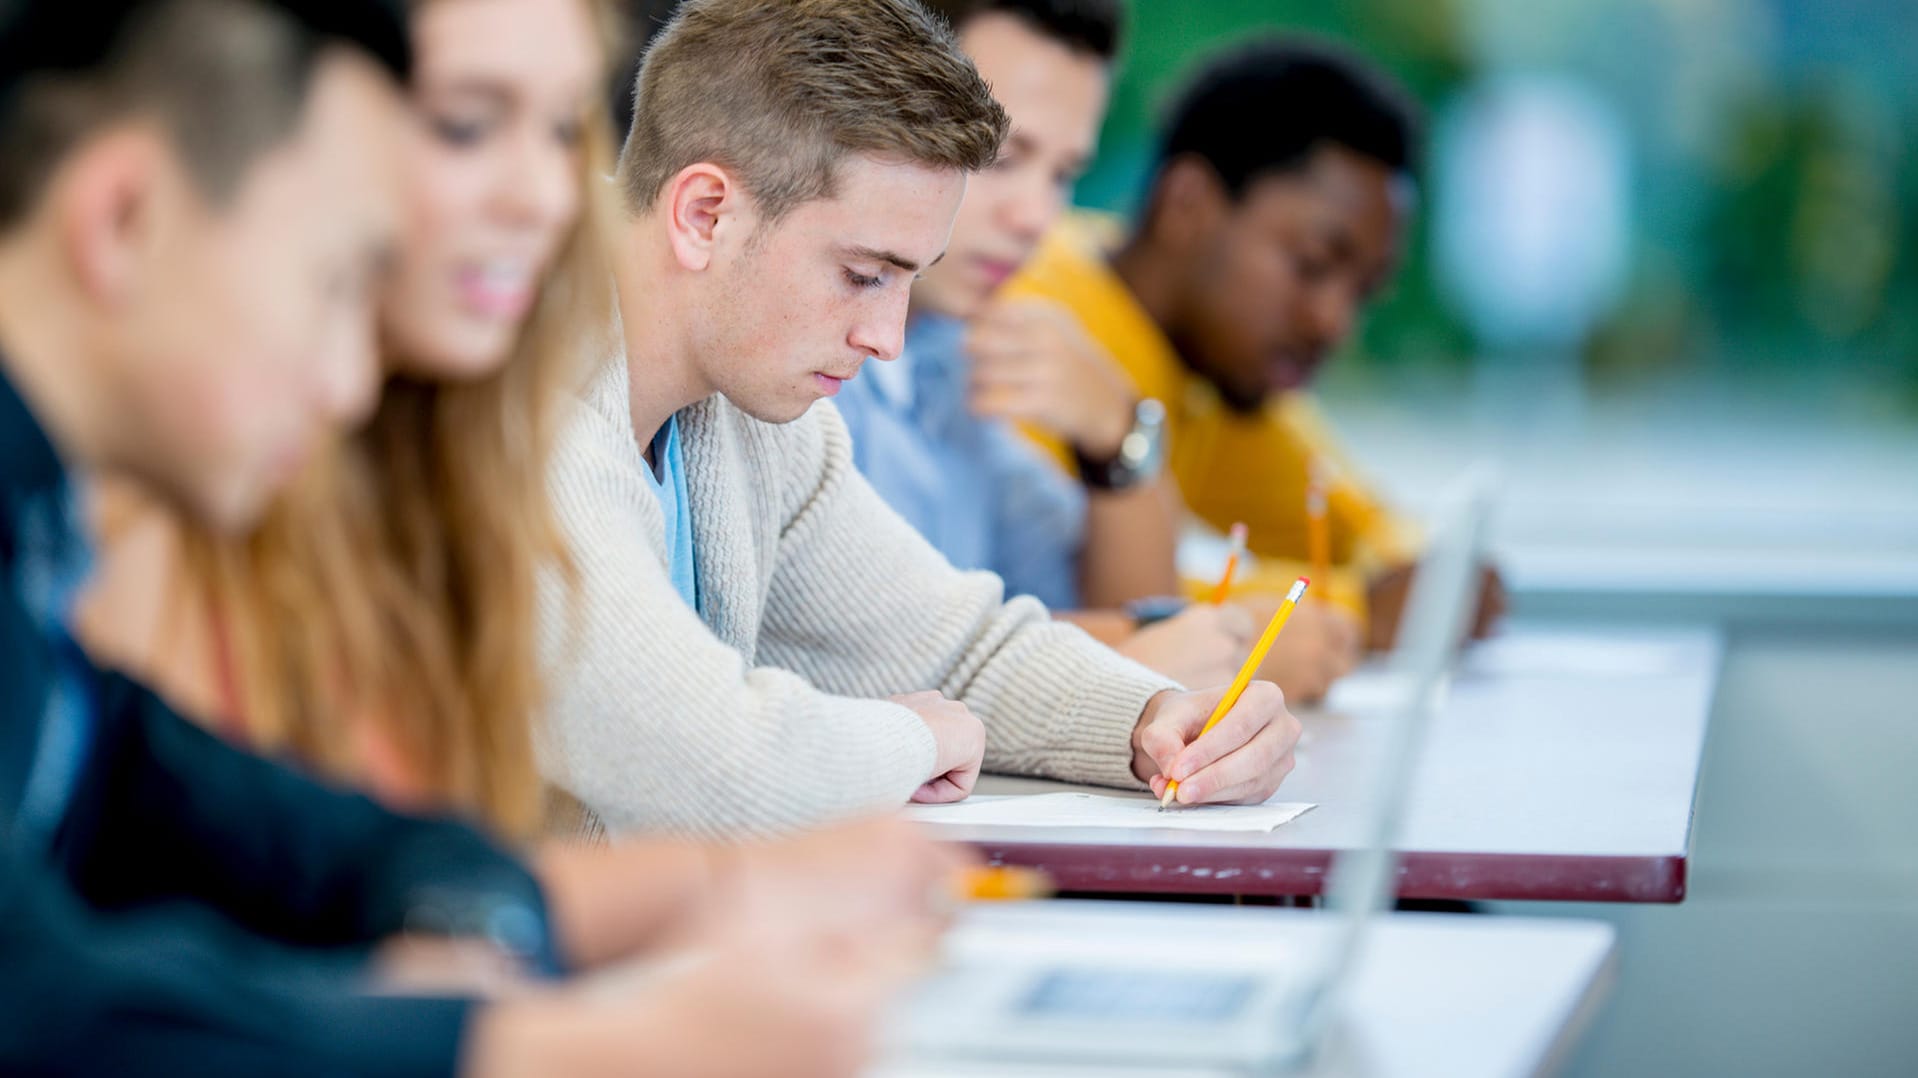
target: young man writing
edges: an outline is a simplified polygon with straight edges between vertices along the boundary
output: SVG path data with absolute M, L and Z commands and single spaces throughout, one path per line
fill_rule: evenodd
M 1158 401 L 1143 400 L 1067 311 L 1047 301 L 995 299 L 1001 284 L 1024 264 L 1065 209 L 1072 184 L 1091 160 L 1120 31 L 1117 0 L 953 0 L 940 5 L 1012 123 L 1008 146 L 995 166 L 970 181 L 947 255 L 914 285 L 904 354 L 848 385 L 835 401 L 853 438 L 854 461 L 878 492 L 959 568 L 992 570 L 1005 580 L 1008 594 L 1031 594 L 1125 655 L 1189 685 L 1231 679 L 1270 607 L 1192 605 L 1163 621 L 1151 621 L 1176 609 L 1175 545 L 1181 508 L 1156 452 Z M 1301 608 L 1261 672 L 1295 700 L 1317 699 L 1356 660 L 1357 632 L 1346 615 L 1316 602 Z M 1053 467 L 1009 425 L 1014 421 L 1045 422 L 1081 462 L 1075 480 Z M 1146 443 L 1133 467 L 1121 458 L 1127 440 Z
M 1064 304 L 1117 364 L 1136 393 L 1164 400 L 1169 410 L 1164 431 L 1171 471 L 1190 510 L 1219 530 L 1246 521 L 1254 554 L 1303 562 L 1311 549 L 1307 486 L 1315 469 L 1328 476 L 1329 547 L 1339 580 L 1320 582 L 1321 590 L 1371 613 L 1370 640 L 1379 647 L 1391 642 L 1415 547 L 1409 528 L 1353 476 L 1303 391 L 1394 271 L 1412 200 L 1417 135 L 1413 113 L 1398 91 L 1352 56 L 1315 45 L 1279 40 L 1243 46 L 1215 59 L 1198 75 L 1172 112 L 1144 211 L 1128 235 L 1090 214 L 1068 221 L 1006 291 Z M 1035 418 L 1038 438 L 1066 468 L 1073 466 L 1056 411 Z M 1478 623 L 1482 631 L 1504 606 L 1497 577 L 1487 572 Z
M 1259 682 L 1205 738 L 1196 737 L 1221 690 L 1189 694 L 1049 618 L 1032 599 L 1005 601 L 997 577 L 957 572 L 880 500 L 852 466 L 845 430 L 831 406 L 814 407 L 858 374 L 865 360 L 899 354 L 912 279 L 942 256 L 968 176 L 996 160 L 1006 118 L 944 28 L 910 0 L 824 0 L 772 5 L 736 0 L 689 0 L 648 50 L 618 177 L 630 219 L 615 245 L 620 339 L 559 447 L 552 487 L 580 572 L 583 617 L 569 625 L 556 602 L 547 635 L 558 665 L 549 773 L 615 830 L 663 825 L 700 834 L 779 829 L 877 806 L 965 797 L 981 767 L 1133 787 L 1178 779 L 1181 801 L 1264 799 L 1289 769 L 1298 728 L 1275 686 Z
M 720 855 L 685 847 L 548 853 L 535 873 L 458 823 L 400 817 L 226 746 L 180 718 L 138 684 L 95 668 L 73 643 L 66 622 L 90 552 L 74 515 L 75 470 L 125 470 L 220 527 L 242 527 L 326 430 L 363 412 L 374 384 L 370 291 L 396 223 L 391 166 L 404 113 L 393 82 L 409 62 L 403 12 L 382 0 L 102 0 L 84 5 L 0 5 L 0 1014 L 0 1070 L 8 1073 L 409 1074 L 669 1073 L 696 1058 L 705 1072 L 849 1074 L 882 992 L 896 980 L 900 946 L 924 934 L 923 902 L 943 858 L 891 825 Z M 464 959 L 535 969 L 606 961 L 646 944 L 703 932 L 702 915 L 759 926 L 753 940 L 667 982 L 611 1000 L 522 983 L 510 1002 L 477 1003 Z M 825 909 L 788 885 L 797 862 L 866 879 L 832 884 L 833 903 L 893 890 L 855 935 L 792 933 L 792 901 Z M 375 946 L 408 984 L 430 975 L 440 994 L 402 998 L 372 979 Z M 873 871 L 872 857 L 901 856 L 914 868 Z

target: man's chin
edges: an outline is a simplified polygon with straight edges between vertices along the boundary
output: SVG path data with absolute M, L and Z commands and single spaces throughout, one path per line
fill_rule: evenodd
M 786 400 L 767 402 L 750 402 L 728 395 L 727 401 L 748 416 L 758 421 L 774 425 L 785 425 L 796 421 L 806 414 L 819 398 L 811 398 L 801 401 Z

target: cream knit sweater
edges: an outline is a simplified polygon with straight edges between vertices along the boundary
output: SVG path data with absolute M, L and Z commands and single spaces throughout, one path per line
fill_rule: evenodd
M 1005 601 L 996 575 L 956 570 L 878 497 L 852 465 L 848 435 L 835 409 L 824 403 L 789 425 L 763 424 L 716 397 L 678 413 L 696 554 L 699 612 L 687 608 L 669 580 L 663 518 L 630 419 L 626 362 L 615 357 L 594 379 L 567 424 L 555 458 L 551 490 L 580 574 L 571 610 L 553 579 L 544 588 L 541 629 L 552 707 L 540 739 L 546 775 L 589 810 L 585 826 L 714 837 L 772 833 L 904 803 L 933 766 L 934 742 L 917 715 L 883 697 L 931 688 L 966 703 L 987 727 L 986 770 L 1135 788 L 1129 734 L 1149 696 L 1176 685 L 1057 622 L 1030 597 Z

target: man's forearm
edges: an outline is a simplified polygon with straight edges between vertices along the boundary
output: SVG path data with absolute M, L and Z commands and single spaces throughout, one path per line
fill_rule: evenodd
M 1163 477 L 1122 492 L 1089 491 L 1085 545 L 1081 560 L 1080 577 L 1082 603 L 1089 608 L 1118 607 L 1136 599 L 1177 593 L 1176 554 L 1179 502 L 1170 481 Z

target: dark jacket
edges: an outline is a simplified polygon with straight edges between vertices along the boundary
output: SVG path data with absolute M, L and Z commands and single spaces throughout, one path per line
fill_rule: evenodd
M 54 676 L 54 650 L 15 588 L 19 507 L 64 483 L 63 464 L 0 368 L 0 1073 L 260 1075 L 267 1074 L 436 1074 L 452 1072 L 470 1004 L 460 1000 L 375 998 L 357 992 L 366 946 L 413 924 L 465 925 L 461 911 L 510 909 L 524 925 L 529 910 L 545 947 L 545 908 L 537 884 L 524 868 L 463 824 L 403 817 L 230 747 L 175 715 L 154 695 L 123 677 L 88 668 L 96 726 L 64 817 L 50 845 L 26 840 L 16 821 Z

